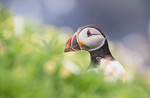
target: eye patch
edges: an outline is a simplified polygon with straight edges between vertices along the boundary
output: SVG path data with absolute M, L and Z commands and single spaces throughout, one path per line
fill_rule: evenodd
M 87 34 L 88 37 L 92 35 L 92 34 L 88 29 Z

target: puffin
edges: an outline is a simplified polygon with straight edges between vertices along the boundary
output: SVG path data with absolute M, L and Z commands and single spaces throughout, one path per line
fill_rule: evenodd
M 103 74 L 104 74 L 106 80 L 117 81 L 115 80 L 120 80 L 124 82 L 125 82 L 126 76 L 126 72 L 123 67 L 112 55 L 109 49 L 108 42 L 105 35 L 104 34 L 98 26 L 91 24 L 90 25 L 86 25 L 78 28 L 78 29 L 73 35 L 66 43 L 66 45 L 64 51 L 64 52 L 68 52 L 84 50 L 88 51 L 90 55 L 91 61 L 91 62 L 88 68 L 88 71 L 93 71 L 97 73 L 100 73 L 101 70 L 103 70 Z

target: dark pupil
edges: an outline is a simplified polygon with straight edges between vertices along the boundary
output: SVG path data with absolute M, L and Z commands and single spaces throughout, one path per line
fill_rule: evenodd
M 87 34 L 89 37 L 91 34 L 91 33 L 88 29 Z

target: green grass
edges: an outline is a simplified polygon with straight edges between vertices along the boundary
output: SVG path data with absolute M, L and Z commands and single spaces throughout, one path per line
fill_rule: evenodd
M 114 83 L 104 81 L 103 75 L 99 75 L 92 73 L 86 72 L 86 68 L 88 67 L 89 61 L 89 55 L 87 52 L 83 51 L 72 53 L 64 53 L 64 47 L 67 40 L 66 35 L 60 34 L 58 29 L 54 27 L 49 27 L 46 29 L 35 25 L 31 25 L 25 24 L 25 32 L 21 36 L 17 36 L 14 31 L 13 18 L 9 13 L 1 9 L 0 10 L 0 98 L 150 98 L 150 86 L 141 78 L 137 76 L 133 81 L 124 84 L 119 81 Z M 76 74 L 64 66 L 69 64 L 77 65 L 81 73 Z

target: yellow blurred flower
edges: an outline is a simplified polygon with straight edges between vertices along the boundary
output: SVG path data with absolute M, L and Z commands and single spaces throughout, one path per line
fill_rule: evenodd
M 49 74 L 50 73 L 54 71 L 56 67 L 52 62 L 48 61 L 44 64 L 43 68 L 45 73 Z

